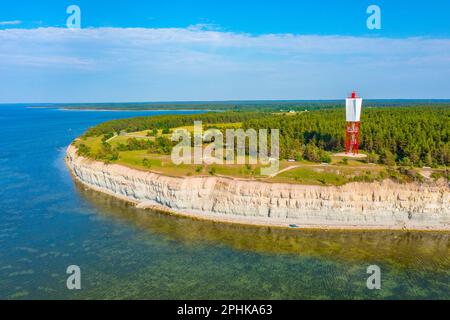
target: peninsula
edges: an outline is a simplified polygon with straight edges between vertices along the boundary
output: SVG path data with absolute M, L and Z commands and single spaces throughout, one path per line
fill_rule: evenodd
M 185 116 L 162 116 L 115 120 L 91 128 L 68 148 L 66 162 L 74 177 L 88 187 L 134 203 L 141 208 L 150 208 L 173 214 L 224 222 L 296 228 L 351 229 L 450 230 L 450 192 L 447 167 L 448 143 L 424 146 L 434 155 L 441 155 L 439 160 L 428 159 L 429 155 L 420 151 L 420 142 L 409 156 L 380 149 L 372 143 L 381 144 L 386 137 L 377 138 L 377 130 L 363 136 L 362 148 L 366 153 L 366 158 L 352 158 L 341 155 L 343 140 L 338 134 L 325 132 L 335 130 L 313 120 L 328 121 L 335 117 L 337 110 L 320 110 L 306 113 L 261 113 L 230 112 Z M 290 140 L 289 130 L 281 133 L 280 167 L 278 172 L 269 176 L 260 175 L 261 165 L 173 164 L 169 155 L 175 143 L 168 138 L 174 130 L 181 128 L 189 132 L 194 118 L 204 120 L 205 127 L 222 131 L 228 128 L 274 127 L 281 120 L 285 130 L 294 125 L 300 127 L 301 138 Z M 386 135 L 397 144 L 404 134 L 413 134 L 414 126 L 408 127 L 408 119 L 413 122 L 418 113 L 417 108 L 372 110 L 367 114 L 376 113 L 383 119 L 383 112 L 403 114 L 402 126 L 409 129 L 397 134 L 394 125 Z M 434 128 L 448 124 L 448 117 L 437 117 L 438 113 L 449 114 L 449 108 L 427 108 L 425 118 Z M 302 126 L 313 123 L 315 132 Z M 414 158 L 414 151 L 420 155 Z M 420 141 L 420 134 L 415 141 Z

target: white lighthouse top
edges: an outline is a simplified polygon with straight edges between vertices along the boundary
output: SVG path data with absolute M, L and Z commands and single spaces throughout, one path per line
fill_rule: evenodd
M 360 120 L 362 104 L 362 98 L 357 97 L 356 93 L 354 92 L 353 92 L 351 97 L 346 99 L 346 121 L 349 122 L 359 122 Z

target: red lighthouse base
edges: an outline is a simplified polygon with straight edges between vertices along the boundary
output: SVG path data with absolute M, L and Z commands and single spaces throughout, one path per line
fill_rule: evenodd
M 346 133 L 346 140 L 345 144 L 346 154 L 352 153 L 356 155 L 357 154 L 359 153 L 359 142 L 360 122 L 347 122 Z

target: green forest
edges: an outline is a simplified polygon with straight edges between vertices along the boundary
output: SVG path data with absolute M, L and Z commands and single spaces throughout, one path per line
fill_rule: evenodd
M 83 137 L 101 136 L 109 137 L 122 131 L 129 132 L 158 129 L 163 129 L 167 131 L 171 128 L 193 125 L 194 120 L 201 120 L 206 127 L 219 123 L 242 123 L 242 129 L 280 129 L 280 155 L 282 159 L 303 159 L 320 162 L 327 162 L 328 153 L 344 151 L 345 129 L 344 108 L 339 108 L 298 112 L 293 114 L 264 112 L 214 112 L 191 115 L 170 115 L 147 117 L 141 117 L 109 121 L 90 128 Z M 364 108 L 361 120 L 361 133 L 360 150 L 368 154 L 368 161 L 381 163 L 390 166 L 398 165 L 407 166 L 428 166 L 433 167 L 450 165 L 450 146 L 449 142 L 450 124 L 450 106 L 430 106 L 412 107 L 374 107 Z M 164 153 L 170 152 L 170 140 L 158 139 L 159 147 Z M 139 143 L 140 148 L 150 148 L 155 149 L 153 143 Z M 136 148 L 136 141 L 129 140 L 131 144 Z
M 387 165 L 396 164 L 421 166 L 450 165 L 450 146 L 449 142 L 450 128 L 450 108 L 446 107 L 402 107 L 400 108 L 370 108 L 364 109 L 361 119 L 361 132 L 360 149 L 367 152 L 372 163 L 378 161 Z M 300 151 L 307 149 L 308 145 L 312 148 L 316 147 L 321 150 L 330 151 L 344 151 L 345 131 L 345 121 L 342 110 L 322 110 L 302 113 L 292 117 L 269 117 L 250 120 L 244 123 L 244 128 L 280 128 L 280 149 L 282 158 L 293 158 Z
M 119 134 L 121 131 L 130 132 L 157 129 L 167 129 L 185 126 L 193 125 L 194 121 L 201 121 L 205 124 L 226 123 L 245 122 L 254 119 L 263 118 L 268 116 L 268 113 L 256 112 L 213 112 L 208 113 L 185 115 L 174 115 L 148 116 L 124 119 L 108 121 L 88 129 L 84 136 L 87 137 L 115 133 Z

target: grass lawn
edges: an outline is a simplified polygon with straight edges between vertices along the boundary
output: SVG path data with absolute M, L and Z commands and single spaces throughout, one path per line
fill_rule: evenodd
M 320 171 L 314 168 L 305 168 L 297 168 L 284 172 L 277 176 L 271 179 L 274 182 L 297 183 L 303 184 L 318 185 L 342 185 L 349 181 L 343 174 L 338 174 L 334 172 L 327 170 Z

